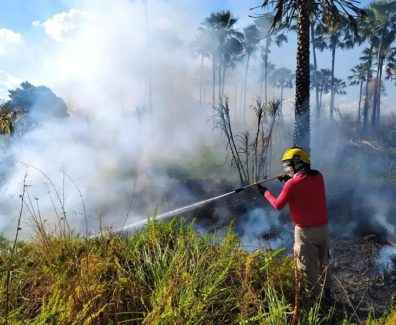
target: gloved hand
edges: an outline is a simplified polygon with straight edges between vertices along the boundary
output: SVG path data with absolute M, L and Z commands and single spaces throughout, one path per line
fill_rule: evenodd
M 288 180 L 292 178 L 289 175 L 285 174 L 280 174 L 277 176 L 278 180 L 282 183 L 284 183 Z
M 257 184 L 257 188 L 262 195 L 264 195 L 264 193 L 268 190 L 267 187 L 262 186 L 261 184 Z

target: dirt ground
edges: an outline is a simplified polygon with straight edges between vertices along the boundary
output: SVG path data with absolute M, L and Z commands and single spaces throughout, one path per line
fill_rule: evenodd
M 334 299 L 340 303 L 338 313 L 347 313 L 349 318 L 356 322 L 360 323 L 367 318 L 370 312 L 377 317 L 382 316 L 388 308 L 396 303 L 396 265 L 390 263 L 388 268 L 383 268 L 377 262 L 378 253 L 383 245 L 389 244 L 386 239 L 382 238 L 377 235 L 369 235 L 362 238 L 347 239 L 333 238 L 331 247 L 333 279 L 332 288 Z

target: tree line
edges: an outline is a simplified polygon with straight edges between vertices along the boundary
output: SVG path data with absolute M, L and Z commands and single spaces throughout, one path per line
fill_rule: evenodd
M 381 108 L 381 97 L 385 92 L 385 80 L 396 81 L 396 49 L 394 45 L 396 34 L 396 1 L 374 1 L 365 8 L 356 7 L 357 1 L 348 1 L 342 0 L 321 2 L 293 0 L 285 1 L 272 1 L 266 0 L 255 10 L 266 10 L 252 17 L 254 22 L 240 30 L 236 28 L 237 19 L 229 10 L 210 14 L 200 25 L 194 43 L 195 53 L 201 57 L 200 90 L 200 103 L 203 99 L 203 68 L 205 59 L 211 63 L 212 106 L 223 105 L 225 96 L 224 92 L 228 70 L 244 66 L 242 109 L 247 110 L 246 102 L 247 84 L 252 57 L 259 53 L 260 74 L 259 81 L 259 96 L 268 103 L 268 85 L 281 89 L 281 103 L 284 88 L 296 87 L 295 104 L 295 126 L 294 143 L 309 148 L 310 112 L 310 89 L 314 92 L 315 119 L 319 121 L 323 118 L 324 106 L 322 100 L 324 94 L 330 94 L 329 119 L 334 120 L 339 111 L 335 104 L 335 95 L 346 94 L 346 87 L 359 85 L 359 97 L 356 109 L 356 122 L 364 135 L 374 135 L 380 126 Z M 285 30 L 295 30 L 297 34 L 297 64 L 295 72 L 283 67 L 275 69 L 269 60 L 271 48 L 275 45 L 280 46 L 287 41 Z M 363 48 L 357 64 L 351 68 L 346 81 L 335 76 L 337 51 L 351 49 L 355 47 Z M 318 52 L 328 51 L 331 55 L 331 68 L 319 68 L 317 62 Z

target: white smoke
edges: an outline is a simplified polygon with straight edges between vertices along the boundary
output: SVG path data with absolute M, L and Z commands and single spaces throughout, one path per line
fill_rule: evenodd
M 85 1 L 79 3 L 79 8 L 55 15 L 42 22 L 34 22 L 35 29 L 43 27 L 51 39 L 42 60 L 44 69 L 28 80 L 35 85 L 44 84 L 54 90 L 56 94 L 64 99 L 71 110 L 71 117 L 63 119 L 42 121 L 28 132 L 14 138 L 4 152 L 6 159 L 2 162 L 4 177 L 1 191 L 0 234 L 8 236 L 15 231 L 24 176 L 27 172 L 27 190 L 23 218 L 23 233 L 28 233 L 30 218 L 39 216 L 48 223 L 55 223 L 64 208 L 71 227 L 79 231 L 84 231 L 85 224 L 84 217 L 89 219 L 88 231 L 97 231 L 99 214 L 104 216 L 104 223 L 118 228 L 129 215 L 128 223 L 151 214 L 160 203 L 166 189 L 177 183 L 157 167 L 179 160 L 191 159 L 199 148 L 213 142 L 212 124 L 208 122 L 209 108 L 200 108 L 195 95 L 191 90 L 198 88 L 198 81 L 192 78 L 192 73 L 199 65 L 185 43 L 193 38 L 197 25 L 191 25 L 190 30 L 179 26 L 187 26 L 189 13 L 181 10 L 188 7 L 179 2 L 174 6 L 165 2 L 149 5 L 148 21 L 146 21 L 143 3 L 123 0 L 111 5 L 106 1 Z M 148 71 L 151 71 L 152 89 L 152 107 L 150 112 L 148 101 Z
M 253 208 L 245 214 L 240 217 L 240 223 L 238 226 L 238 231 L 240 235 L 241 241 L 246 249 L 251 251 L 262 248 L 266 248 L 277 249 L 290 246 L 293 239 L 293 226 L 290 222 L 286 223 L 282 223 L 279 218 L 280 214 L 277 210 L 266 210 L 262 208 Z
M 396 254 L 396 247 L 391 245 L 386 245 L 382 247 L 378 253 L 377 258 L 377 262 L 378 264 L 381 268 L 382 269 L 386 271 L 391 271 L 393 266 L 391 258 L 395 258 Z

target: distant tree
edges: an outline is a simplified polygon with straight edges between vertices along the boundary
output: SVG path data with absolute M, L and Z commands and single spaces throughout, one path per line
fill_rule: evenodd
M 206 28 L 200 26 L 198 29 L 198 33 L 195 38 L 192 45 L 193 47 L 194 54 L 200 57 L 200 105 L 202 105 L 203 95 L 203 73 L 204 59 L 210 57 L 211 53 L 211 49 L 212 49 L 214 45 L 214 41 L 211 32 Z
M 348 93 L 345 90 L 347 86 L 346 82 L 343 80 L 339 78 L 334 78 L 333 87 L 335 95 L 336 94 L 341 95 L 345 95 Z
M 317 73 L 318 67 L 317 62 L 316 51 L 315 32 L 315 28 L 316 24 L 315 21 L 311 21 L 314 19 L 311 19 L 310 29 L 310 33 L 312 49 L 313 65 L 313 69 L 310 69 L 311 73 L 310 81 L 311 85 L 315 90 L 315 102 L 316 120 L 319 121 L 320 110 L 319 103 L 319 91 L 317 83 Z
M 316 37 L 314 42 L 316 47 L 320 50 L 329 49 L 331 52 L 331 74 L 330 97 L 330 119 L 332 120 L 334 117 L 334 107 L 335 91 L 334 86 L 335 78 L 334 74 L 335 70 L 335 65 L 336 49 L 338 48 L 342 49 L 349 48 L 353 47 L 354 43 L 352 36 L 352 32 L 348 28 L 347 20 L 343 19 L 338 23 L 334 23 L 334 21 L 330 21 L 326 24 L 319 24 L 315 32 Z
M 296 73 L 295 120 L 294 144 L 299 145 L 309 150 L 310 148 L 310 108 L 309 104 L 310 92 L 310 65 L 309 67 L 310 26 L 312 17 L 320 18 L 325 23 L 332 21 L 334 25 L 341 22 L 341 17 L 346 16 L 349 23 L 353 25 L 355 22 L 356 15 L 363 15 L 364 11 L 354 5 L 354 1 L 341 0 L 325 1 L 299 0 L 264 0 L 261 7 L 273 9 L 274 17 L 272 24 L 272 29 L 279 27 L 286 28 L 290 28 L 293 21 L 297 20 L 297 62 Z
M 279 28 L 271 28 L 272 23 L 274 18 L 272 15 L 268 15 L 255 19 L 255 23 L 258 28 L 260 33 L 260 39 L 264 40 L 264 44 L 261 48 L 261 56 L 263 64 L 263 69 L 262 74 L 260 78 L 260 94 L 262 94 L 263 83 L 264 85 L 264 102 L 266 103 L 268 100 L 268 77 L 270 73 L 269 61 L 270 47 L 274 43 L 279 47 L 285 42 L 287 42 L 287 37 L 283 34 Z
M 396 59 L 395 59 L 391 61 L 386 65 L 386 77 L 385 75 L 386 80 L 395 81 L 396 79 Z M 395 85 L 396 87 L 396 82 Z
M 219 95 L 221 102 L 224 97 L 224 92 L 226 81 L 226 71 L 231 68 L 232 69 L 236 68 L 237 63 L 243 59 L 243 45 L 242 40 L 243 38 L 232 37 L 227 39 L 224 45 L 224 49 L 222 58 L 222 62 L 223 68 L 222 67 L 221 88 L 221 92 Z
M 357 120 L 360 124 L 361 120 L 361 104 L 363 91 L 363 87 L 364 83 L 366 80 L 366 75 L 367 67 L 365 63 L 361 63 L 349 70 L 353 73 L 348 77 L 349 83 L 351 85 L 359 85 L 359 96 L 358 109 Z
M 209 17 L 205 18 L 204 22 L 201 24 L 203 28 L 207 29 L 207 33 L 213 38 L 214 42 L 210 52 L 210 55 L 212 59 L 213 69 L 212 82 L 213 80 L 213 106 L 215 106 L 215 95 L 216 75 L 217 73 L 218 87 L 218 95 L 220 103 L 222 102 L 222 97 L 223 83 L 222 78 L 224 74 L 224 69 L 232 63 L 234 53 L 226 52 L 228 50 L 236 48 L 235 43 L 238 42 L 242 43 L 243 37 L 242 33 L 234 29 L 234 25 L 239 20 L 233 16 L 230 11 L 223 11 L 216 13 L 212 13 Z M 235 39 L 232 42 L 231 39 Z
M 367 16 L 359 22 L 359 32 L 361 36 L 361 42 L 367 41 L 370 46 L 364 50 L 364 55 L 362 58 L 367 61 L 367 67 L 366 82 L 365 97 L 363 109 L 363 127 L 366 132 L 368 129 L 370 96 L 372 99 L 372 116 L 371 123 L 372 129 L 375 129 L 380 117 L 380 98 L 383 86 L 382 81 L 382 72 L 385 61 L 391 62 L 393 57 L 391 49 L 391 45 L 395 39 L 396 31 L 396 1 L 374 1 L 366 8 Z M 373 79 L 372 68 L 373 63 L 377 65 L 376 73 Z M 370 86 L 374 86 L 374 92 L 370 93 Z
M 373 101 L 372 120 L 372 128 L 375 129 L 379 123 L 380 115 L 380 104 L 382 81 L 382 76 L 384 64 L 387 62 L 392 62 L 395 57 L 395 50 L 392 46 L 396 36 L 396 1 L 378 1 L 378 2 L 371 4 L 369 8 L 369 12 L 374 12 L 375 20 L 375 27 L 377 31 L 378 39 L 378 46 L 374 47 L 374 55 L 377 66 L 376 77 L 376 84 Z
M 63 100 L 55 95 L 48 87 L 42 86 L 34 86 L 28 82 L 23 82 L 20 87 L 14 90 L 9 90 L 10 104 L 16 108 L 21 108 L 24 112 L 32 114 L 43 114 L 44 116 L 61 118 L 68 116 L 67 108 Z
M 244 45 L 246 61 L 245 69 L 244 84 L 243 105 L 242 110 L 243 108 L 243 116 L 244 122 L 246 117 L 245 113 L 246 111 L 246 103 L 247 83 L 249 66 L 251 57 L 257 50 L 260 38 L 259 30 L 255 24 L 250 25 L 243 29 L 244 37 Z
M 286 68 L 280 68 L 275 70 L 274 70 L 271 75 L 269 80 L 271 84 L 275 87 L 280 89 L 280 103 L 279 114 L 282 114 L 283 102 L 283 92 L 284 88 L 289 88 L 289 89 L 293 88 L 293 77 L 292 71 Z
M 42 86 L 34 86 L 28 82 L 23 82 L 16 90 L 9 90 L 9 100 L 4 103 L 0 106 L 0 115 L 2 119 L 14 121 L 23 117 L 25 122 L 25 127 L 28 128 L 40 123 L 45 120 L 55 118 L 63 118 L 68 116 L 67 107 L 62 99 L 56 96 L 48 87 Z M 5 128 L 2 128 L 4 133 Z
M 363 130 L 367 130 L 368 124 L 369 108 L 370 96 L 371 98 L 370 86 L 372 78 L 372 67 L 373 57 L 372 59 L 375 38 L 373 38 L 369 48 L 365 48 L 362 52 L 362 56 L 358 59 L 366 66 L 366 74 L 365 78 L 366 82 L 364 91 L 363 114 Z
M 316 83 L 318 90 L 319 94 L 319 98 L 318 105 L 319 103 L 318 110 L 318 118 L 320 118 L 321 113 L 323 109 L 322 104 L 322 99 L 324 94 L 328 94 L 330 92 L 331 82 L 331 70 L 329 69 L 322 69 L 316 72 L 317 81 Z

